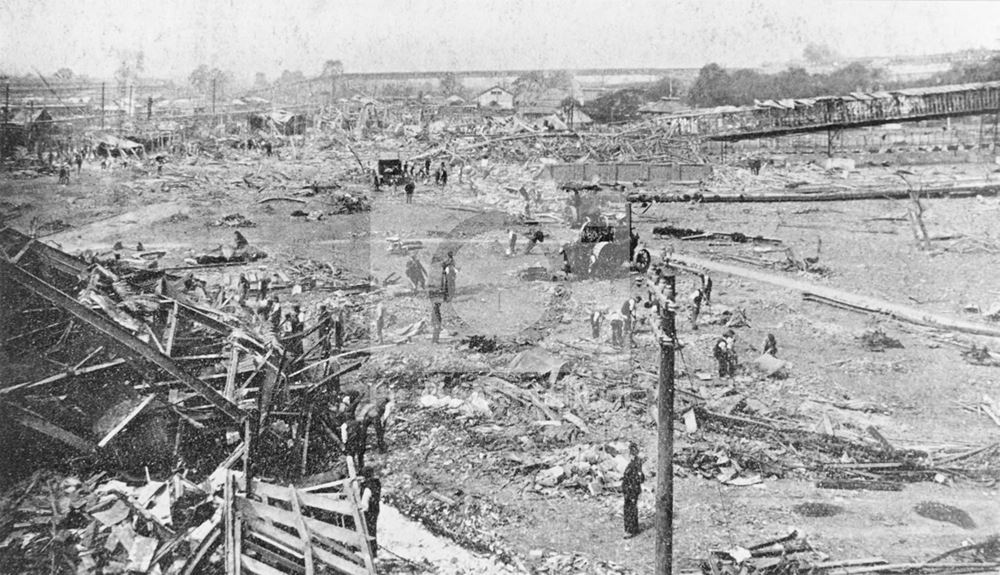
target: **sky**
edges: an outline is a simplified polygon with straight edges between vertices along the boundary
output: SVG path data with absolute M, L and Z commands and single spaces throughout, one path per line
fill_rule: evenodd
M 1000 48 L 1000 1 L 949 0 L 377 0 L 0 0 L 0 73 L 52 73 L 63 67 L 97 78 L 110 78 L 123 57 L 143 52 L 147 77 L 183 79 L 201 63 L 231 71 L 238 80 L 249 81 L 257 71 L 274 80 L 285 69 L 318 75 L 326 59 L 341 59 L 346 72 L 419 71 L 486 69 L 554 69 L 600 67 L 698 67 L 713 61 L 727 67 L 752 67 L 798 59 L 807 43 L 827 44 L 844 56 L 929 54 L 969 48 Z

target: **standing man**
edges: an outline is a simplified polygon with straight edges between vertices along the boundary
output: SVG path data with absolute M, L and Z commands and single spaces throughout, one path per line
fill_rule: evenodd
M 440 185 L 443 187 L 447 185 L 448 173 L 444 162 L 442 161 L 440 171 Z
M 717 340 L 713 349 L 713 354 L 718 364 L 719 377 L 732 377 L 735 373 L 736 360 L 735 349 L 735 333 L 730 328 Z
M 275 294 L 271 300 L 270 308 L 268 310 L 268 319 L 275 333 L 280 333 L 279 330 L 281 323 L 281 307 L 279 297 Z
M 711 277 L 706 274 L 701 274 L 702 285 L 703 299 L 703 304 L 707 306 L 711 306 L 711 296 L 713 284 Z
M 611 342 L 613 347 L 618 348 L 624 346 L 623 329 L 624 320 L 621 312 L 616 311 L 609 315 L 609 321 L 611 328 L 612 341 Z
M 412 200 L 415 189 L 415 185 L 412 178 L 408 178 L 404 187 L 405 197 L 405 203 L 412 204 Z
M 425 181 L 430 176 L 431 162 L 430 158 L 426 158 L 424 161 L 423 174 Z
M 362 479 L 362 485 L 361 507 L 364 511 L 365 521 L 368 531 L 371 553 L 373 557 L 377 555 L 378 550 L 377 535 L 377 523 L 380 510 L 381 482 L 375 471 L 372 467 L 365 467 L 361 469 Z
M 345 449 L 345 454 L 353 459 L 356 469 L 363 469 L 367 438 L 367 427 L 350 414 L 354 410 L 349 410 L 344 412 L 343 416 L 346 420 L 340 425 L 341 439 Z
M 702 288 L 699 288 L 692 293 L 690 297 L 692 302 L 691 316 L 690 318 L 692 330 L 697 330 L 698 326 L 697 322 L 699 317 L 702 304 L 704 300 L 704 292 Z
M 416 253 L 414 251 L 406 264 L 405 272 L 414 290 L 426 288 L 426 279 L 427 273 L 418 258 Z
M 378 344 L 383 344 L 383 332 L 385 320 L 385 313 L 383 303 L 379 302 L 377 305 L 375 311 L 375 329 Z
M 506 253 L 507 256 L 510 257 L 516 254 L 517 233 L 512 230 L 514 229 L 508 229 L 508 247 Z
M 633 342 L 633 330 L 635 322 L 635 318 L 636 306 L 641 297 L 635 295 L 635 298 L 630 298 L 622 305 L 621 312 L 623 319 L 623 323 L 624 335 L 630 344 Z
M 83 157 L 81 153 L 77 152 L 74 157 L 74 161 L 77 167 L 77 172 L 79 176 L 82 169 Z
M 605 313 L 603 309 L 596 308 L 591 312 L 590 319 L 590 323 L 592 330 L 592 338 L 599 341 L 600 337 L 601 326 L 604 319 Z
M 432 343 L 438 343 L 440 334 L 442 330 L 442 325 L 441 302 L 435 298 L 432 302 L 431 309 Z
M 331 344 L 330 340 L 332 319 L 327 305 L 323 304 L 319 306 L 317 321 L 317 336 L 319 339 L 322 359 L 326 359 L 330 356 L 331 348 Z M 329 363 L 325 365 L 329 366 Z
M 646 480 L 642 468 L 642 461 L 639 455 L 639 447 L 634 443 L 630 443 L 629 451 L 631 458 L 624 473 L 622 481 L 622 489 L 624 497 L 624 506 L 623 511 L 624 521 L 625 539 L 632 538 L 640 533 L 637 504 L 641 491 L 641 484 Z
M 453 252 L 449 251 L 446 258 L 442 264 L 442 289 L 444 297 L 444 301 L 450 301 L 454 298 L 456 289 L 456 278 L 458 270 L 454 260 Z

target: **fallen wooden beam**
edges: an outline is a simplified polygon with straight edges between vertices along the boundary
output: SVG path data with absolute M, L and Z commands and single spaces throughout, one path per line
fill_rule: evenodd
M 57 440 L 85 453 L 92 453 L 98 449 L 96 445 L 92 442 L 53 424 L 40 416 L 20 406 L 13 404 L 8 404 L 16 411 L 10 415 L 14 421 L 24 426 Z
M 116 436 L 155 399 L 155 394 L 150 394 L 144 398 L 123 417 L 97 444 L 98 448 L 103 448 Z
M 826 302 L 831 302 L 848 307 L 853 310 L 887 316 L 897 320 L 939 329 L 985 336 L 1000 338 L 1000 327 L 971 322 L 948 316 L 923 311 L 911 307 L 824 286 L 815 285 L 810 283 L 773 274 L 687 255 L 675 254 L 670 255 L 667 265 L 675 261 L 687 266 L 696 266 L 711 271 L 733 275 L 801 292 L 809 299 Z

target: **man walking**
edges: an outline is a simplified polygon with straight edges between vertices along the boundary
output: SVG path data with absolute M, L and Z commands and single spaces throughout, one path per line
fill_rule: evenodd
M 697 322 L 700 314 L 702 304 L 704 300 L 704 292 L 702 288 L 699 288 L 690 296 L 692 304 L 691 314 L 690 318 L 692 330 L 697 330 L 698 326 Z
M 639 534 L 640 530 L 639 526 L 637 505 L 641 490 L 641 484 L 646 480 L 642 468 L 642 461 L 639 455 L 639 448 L 635 443 L 631 443 L 629 449 L 631 459 L 627 466 L 622 479 L 622 490 L 624 498 L 624 506 L 623 510 L 625 538 L 629 539 Z
M 610 322 L 612 340 L 611 342 L 613 347 L 618 348 L 624 346 L 623 329 L 624 320 L 621 313 L 615 310 L 609 317 L 609 324 Z
M 446 258 L 442 264 L 442 288 L 444 301 L 450 301 L 455 297 L 456 285 L 457 267 L 454 260 L 453 252 L 449 251 Z

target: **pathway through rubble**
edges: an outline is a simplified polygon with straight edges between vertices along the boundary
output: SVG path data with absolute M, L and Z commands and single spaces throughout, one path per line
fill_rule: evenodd
M 503 564 L 493 559 L 476 554 L 445 538 L 434 535 L 418 522 L 408 519 L 396 509 L 383 503 L 379 517 L 378 527 L 379 533 L 380 557 L 387 558 L 398 557 L 429 568 L 428 563 L 434 567 L 433 572 L 443 575 L 455 574 L 522 573 L 518 569 Z

